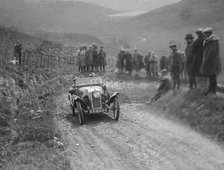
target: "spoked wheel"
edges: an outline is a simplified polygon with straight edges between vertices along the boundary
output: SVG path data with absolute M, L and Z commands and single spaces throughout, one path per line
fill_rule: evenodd
M 70 106 L 73 116 L 75 116 L 77 112 L 74 106 L 70 105 Z
M 77 101 L 76 103 L 77 109 L 78 120 L 81 126 L 82 125 L 83 125 L 85 120 L 84 119 L 84 113 L 80 102 Z
M 112 106 L 113 116 L 114 120 L 118 121 L 119 120 L 120 112 L 120 107 L 119 102 L 117 97 L 116 96 L 113 102 L 113 108 Z

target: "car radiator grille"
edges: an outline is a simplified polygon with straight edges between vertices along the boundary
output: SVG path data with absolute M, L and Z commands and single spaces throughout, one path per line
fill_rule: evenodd
M 100 108 L 101 106 L 101 97 L 97 98 L 96 99 L 93 95 L 92 98 L 93 108 Z

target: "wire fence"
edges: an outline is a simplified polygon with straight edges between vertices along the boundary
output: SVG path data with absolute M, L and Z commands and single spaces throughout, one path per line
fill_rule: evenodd
M 42 51 L 34 50 L 26 50 L 28 49 L 24 50 L 21 56 L 21 63 L 20 67 L 24 67 L 32 69 L 43 68 L 56 68 L 60 67 L 73 66 L 78 67 L 77 64 L 77 57 L 73 54 L 69 52 L 61 54 L 61 53 L 53 51 L 53 53 L 51 54 L 46 53 Z M 0 49 L 0 67 L 3 68 L 7 66 L 14 66 L 12 65 L 16 63 L 11 62 L 16 58 L 12 51 L 11 51 L 7 49 Z M 112 58 L 107 58 L 107 67 L 110 68 L 115 68 L 116 64 L 116 60 Z M 18 63 L 15 64 L 18 65 Z

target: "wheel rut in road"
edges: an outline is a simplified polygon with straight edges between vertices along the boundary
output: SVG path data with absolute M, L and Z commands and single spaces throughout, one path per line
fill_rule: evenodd
M 82 126 L 79 125 L 77 119 L 72 116 L 67 98 L 67 94 L 64 93 L 56 98 L 57 106 L 55 120 L 66 142 L 67 147 L 64 154 L 70 159 L 73 169 L 78 169 L 82 170 L 91 169 L 119 169 L 124 170 L 129 169 L 133 170 L 140 169 L 172 169 L 182 170 L 197 169 L 220 170 L 224 169 L 224 153 L 223 149 L 213 142 L 187 127 L 185 127 L 179 123 L 161 118 L 151 111 L 149 107 L 143 104 L 121 104 L 121 115 L 119 123 L 115 121 L 108 115 L 91 115 L 86 118 L 86 124 Z

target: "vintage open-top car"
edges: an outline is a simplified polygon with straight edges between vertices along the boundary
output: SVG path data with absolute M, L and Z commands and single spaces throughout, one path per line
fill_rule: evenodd
M 112 112 L 113 118 L 117 121 L 118 121 L 120 113 L 120 108 L 118 98 L 118 93 L 116 92 L 110 94 L 101 77 L 86 77 L 84 78 L 76 78 L 72 81 L 74 82 L 72 87 L 69 91 L 68 98 L 70 102 L 70 106 L 72 110 L 73 115 L 78 117 L 79 122 L 81 125 L 85 123 L 85 115 L 92 114 L 100 114 Z

